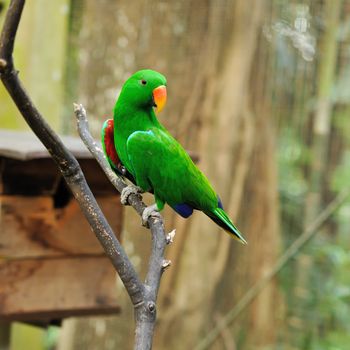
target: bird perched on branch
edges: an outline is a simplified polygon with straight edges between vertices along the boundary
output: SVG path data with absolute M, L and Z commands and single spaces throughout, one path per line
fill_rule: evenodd
M 114 120 L 110 119 L 105 122 L 102 129 L 102 143 L 105 154 L 111 167 L 117 174 L 127 178 L 138 187 L 128 185 L 122 194 L 122 202 L 127 204 L 127 198 L 131 193 L 146 192 L 153 192 L 155 199 L 155 204 L 145 209 L 143 215 L 143 222 L 145 226 L 149 216 L 156 216 L 164 208 L 165 202 L 184 218 L 190 217 L 195 209 L 202 211 L 212 220 L 235 238 L 243 243 L 247 243 L 242 235 L 232 222 L 224 210 L 220 199 L 203 173 L 198 169 L 182 146 L 178 143 L 158 120 L 155 114 L 162 110 L 166 102 L 167 93 L 166 86 L 166 78 L 158 72 L 150 70 L 140 70 L 131 76 L 124 84 L 114 108 Z

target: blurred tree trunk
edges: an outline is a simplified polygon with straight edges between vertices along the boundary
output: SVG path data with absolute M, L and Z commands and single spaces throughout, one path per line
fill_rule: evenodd
M 79 44 L 80 70 L 78 74 L 80 101 L 87 105 L 96 136 L 106 115 L 110 115 L 121 84 L 135 70 L 147 67 L 161 71 L 168 77 L 169 102 L 160 119 L 186 148 L 197 152 L 201 159 L 199 166 L 207 175 L 222 198 L 226 209 L 248 239 L 249 245 L 245 247 L 237 243 L 201 213 L 197 212 L 188 220 L 183 220 L 166 209 L 166 224 L 169 230 L 176 227 L 177 233 L 174 244 L 169 248 L 168 257 L 174 262 L 164 275 L 160 291 L 157 326 L 154 349 L 192 349 L 207 330 L 213 326 L 219 317 L 235 304 L 250 286 L 268 270 L 275 260 L 279 247 L 277 185 L 274 149 L 274 132 L 264 91 L 266 55 L 264 43 L 260 44 L 266 1 L 249 2 L 240 0 L 158 2 L 154 0 L 139 1 L 136 6 L 130 6 L 130 1 L 123 0 L 118 2 L 85 0 Z M 121 297 L 124 311 L 121 316 L 107 319 L 88 319 L 75 321 L 75 335 L 68 331 L 71 346 L 63 349 L 131 349 L 133 340 L 133 318 L 129 300 Z M 276 284 L 272 283 L 254 303 L 243 323 L 236 327 L 236 336 L 250 338 L 246 347 L 273 344 L 276 334 Z M 140 226 L 139 219 L 131 210 L 125 209 L 124 245 L 132 255 L 142 274 L 146 263 L 150 238 Z M 220 339 L 216 347 L 224 348 Z M 228 330 L 229 337 L 234 332 Z
M 331 94 L 334 78 L 336 71 L 338 47 L 338 40 L 337 35 L 339 23 L 342 0 L 326 0 L 324 3 L 325 25 L 325 29 L 320 41 L 320 50 L 321 56 L 319 60 L 318 71 L 318 77 L 317 104 L 313 120 L 312 139 L 311 149 L 312 155 L 312 160 L 310 168 L 310 190 L 306 198 L 305 211 L 305 225 L 309 224 L 316 216 L 319 211 L 322 204 L 322 190 L 325 178 L 324 178 L 327 165 L 329 139 L 331 128 L 331 120 L 333 103 L 331 98 Z
M 67 32 L 67 15 L 69 8 L 69 0 L 58 0 L 54 1 L 38 0 L 32 0 L 27 2 L 16 41 L 15 56 L 15 61 L 27 90 L 30 91 L 32 98 L 36 104 L 55 130 L 59 132 L 61 112 L 63 104 L 63 87 L 62 80 L 64 65 L 66 36 Z M 2 86 L 0 89 L 0 124 L 2 128 L 19 129 L 23 129 L 28 128 L 22 117 L 14 118 L 19 113 L 12 102 L 8 98 L 5 90 Z M 2 27 L 5 11 L 0 14 L 0 26 Z M 0 2 L 6 4 L 6 8 L 10 1 L 6 0 Z
M 164 279 L 173 278 L 162 290 L 164 306 L 160 305 L 164 315 L 159 323 L 160 335 L 158 348 L 192 348 L 202 335 L 215 324 L 217 319 L 235 305 L 250 285 L 267 272 L 275 260 L 279 246 L 277 190 L 276 168 L 274 156 L 274 134 L 264 93 L 264 75 L 266 55 L 263 44 L 258 48 L 265 5 L 263 1 L 252 4 L 244 1 L 237 1 L 226 9 L 232 15 L 232 21 L 226 30 L 232 34 L 228 47 L 218 45 L 218 28 L 221 13 L 213 11 L 209 28 L 207 62 L 203 69 L 206 89 L 198 99 L 195 111 L 201 116 L 193 119 L 182 129 L 189 130 L 197 129 L 199 144 L 198 152 L 203 156 L 200 166 L 213 182 L 228 211 L 235 219 L 241 229 L 248 237 L 249 244 L 246 248 L 238 245 L 229 237 L 198 215 L 184 227 L 177 238 L 178 249 L 171 251 L 176 264 Z M 238 328 L 237 334 L 249 336 L 249 343 L 253 346 L 272 344 L 275 338 L 276 314 L 269 312 L 276 303 L 276 286 L 272 283 L 254 304 L 246 323 Z

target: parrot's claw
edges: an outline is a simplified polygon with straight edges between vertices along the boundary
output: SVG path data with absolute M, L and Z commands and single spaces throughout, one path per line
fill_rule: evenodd
M 129 205 L 128 200 L 128 199 L 131 194 L 135 194 L 138 195 L 144 192 L 140 187 L 134 185 L 131 185 L 124 187 L 121 193 L 121 203 L 124 205 Z
M 157 218 L 161 218 L 161 216 L 159 212 L 156 204 L 154 204 L 152 205 L 147 207 L 143 210 L 142 217 L 142 225 L 148 228 L 149 228 L 148 219 L 151 217 Z
M 166 235 L 166 244 L 174 243 L 173 242 L 176 232 L 176 229 L 174 229 Z

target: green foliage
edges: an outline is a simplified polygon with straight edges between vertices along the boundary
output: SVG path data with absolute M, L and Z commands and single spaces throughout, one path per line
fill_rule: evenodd
M 333 174 L 332 179 L 331 187 L 333 191 L 338 192 L 347 187 L 350 186 L 349 180 L 350 170 L 350 150 L 348 150 L 344 152 L 344 153 L 340 163 L 338 165 Z
M 310 294 L 308 302 L 312 316 L 311 318 L 313 333 L 312 349 L 346 349 L 345 345 L 349 344 L 350 326 L 349 317 L 350 319 L 350 254 L 346 246 L 341 238 L 334 241 L 330 238 L 323 239 L 319 238 L 312 247 L 310 251 L 314 260 L 316 268 L 312 269 L 310 288 Z
M 44 340 L 44 344 L 45 350 L 54 350 L 58 341 L 60 332 L 60 327 L 54 326 L 49 326 L 45 334 Z
M 295 232 L 300 232 L 302 223 L 299 218 L 302 214 L 302 210 L 304 198 L 307 191 L 307 184 L 303 172 L 303 166 L 309 162 L 309 152 L 305 145 L 303 145 L 293 129 L 285 128 L 281 133 L 279 141 L 278 163 L 279 167 L 279 189 L 281 205 L 282 226 L 284 236 L 286 237 L 288 242 L 295 237 Z

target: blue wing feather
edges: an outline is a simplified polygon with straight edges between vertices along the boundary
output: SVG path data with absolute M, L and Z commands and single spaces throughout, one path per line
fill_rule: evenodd
M 178 204 L 174 206 L 173 207 L 174 210 L 180 215 L 184 218 L 187 218 L 192 215 L 194 209 L 189 205 L 185 203 L 181 203 L 183 204 Z

